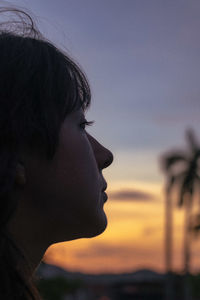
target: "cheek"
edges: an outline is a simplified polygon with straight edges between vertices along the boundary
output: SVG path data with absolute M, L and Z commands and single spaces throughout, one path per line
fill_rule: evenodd
M 61 147 L 58 161 L 57 162 L 59 175 L 61 179 L 67 178 L 68 182 L 74 186 L 78 184 L 84 186 L 90 183 L 94 183 L 95 181 L 99 181 L 99 176 L 100 176 L 96 161 L 92 147 L 88 139 L 86 134 L 82 134 L 72 140 L 69 148 L 67 143 Z
M 94 211 L 99 201 L 100 193 L 100 173 L 99 173 L 93 151 L 88 141 L 84 139 L 84 142 L 75 144 L 70 149 L 66 146 L 61 148 L 58 154 L 56 161 L 52 170 L 48 175 L 48 184 L 44 187 L 46 191 L 45 193 L 49 194 L 47 206 L 49 210 L 51 210 L 52 215 L 61 215 L 63 214 L 73 218 L 76 214 L 78 217 L 89 210 Z

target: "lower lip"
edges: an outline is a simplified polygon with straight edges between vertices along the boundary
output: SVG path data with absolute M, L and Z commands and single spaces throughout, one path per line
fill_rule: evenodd
M 106 202 L 108 198 L 107 194 L 104 192 L 103 193 L 104 202 Z

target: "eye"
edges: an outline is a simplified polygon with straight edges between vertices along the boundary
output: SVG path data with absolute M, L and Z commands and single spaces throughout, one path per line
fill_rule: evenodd
M 96 122 L 94 121 L 88 121 L 86 120 L 80 124 L 81 128 L 84 130 L 85 130 L 85 126 L 91 126 Z

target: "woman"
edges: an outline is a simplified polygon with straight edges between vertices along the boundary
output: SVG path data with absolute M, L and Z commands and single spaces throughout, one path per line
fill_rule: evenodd
M 68 241 L 80 238 L 90 238 L 101 234 L 107 226 L 107 221 L 103 206 L 106 198 L 103 192 L 107 185 L 102 175 L 102 170 L 110 165 L 113 160 L 113 154 L 86 131 L 85 126 L 92 123 L 85 120 L 85 112 L 91 103 L 89 86 L 85 76 L 78 66 L 64 53 L 44 38 L 36 28 L 31 17 L 22 10 L 1 8 L 1 12 L 13 12 L 20 18 L 15 22 L 5 24 L 10 29 L 2 29 L 0 33 L 0 166 L 0 195 L 1 199 L 0 222 L 0 250 L 1 276 L 0 299 L 41 299 L 35 285 L 36 278 L 34 274 L 47 248 L 54 243 Z

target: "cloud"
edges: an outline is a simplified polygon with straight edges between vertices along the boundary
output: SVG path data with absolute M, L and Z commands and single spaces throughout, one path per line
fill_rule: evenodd
M 109 198 L 111 198 L 115 200 L 132 201 L 150 201 L 155 200 L 154 195 L 153 195 L 149 193 L 137 190 L 125 189 L 123 190 L 122 188 L 122 190 L 110 193 L 109 194 Z
M 128 245 L 121 243 L 113 245 L 110 245 L 102 243 L 94 243 L 94 244 L 90 246 L 87 250 L 85 249 L 80 250 L 75 253 L 76 257 L 84 259 L 87 258 L 91 258 L 89 259 L 104 257 L 102 258 L 110 257 L 110 256 L 119 258 L 120 256 L 120 260 L 128 261 L 126 260 L 128 259 L 132 259 L 135 257 L 144 257 L 147 255 L 155 255 L 155 253 L 159 250 L 155 248 L 157 247 L 148 248 L 150 247 L 144 247 L 137 245 Z
M 163 125 L 164 126 L 168 125 L 173 126 L 179 123 L 184 123 L 187 121 L 192 121 L 199 120 L 199 115 L 198 111 L 191 110 L 187 109 L 189 110 L 186 112 L 182 112 L 184 111 L 177 113 L 178 112 L 172 113 L 173 112 L 165 113 L 160 112 L 159 114 L 153 116 L 152 119 L 155 124 Z
M 158 227 L 159 226 L 152 226 L 148 227 L 145 227 L 143 230 L 142 234 L 144 237 L 148 237 L 154 235 L 159 232 L 163 233 L 163 229 L 164 230 L 162 226 Z
M 114 222 L 116 221 L 117 223 L 126 221 L 125 222 L 134 220 L 134 221 L 138 220 L 140 221 L 145 220 L 143 221 L 149 220 L 151 223 L 152 217 L 152 212 L 151 214 L 147 214 L 146 209 L 145 211 L 141 209 L 141 211 L 135 211 L 128 209 L 124 211 L 118 210 L 113 207 L 112 210 L 112 211 L 113 212 L 107 213 L 108 218 L 108 222 Z M 153 217 L 158 215 L 157 214 L 155 211 L 155 215 L 154 213 Z

